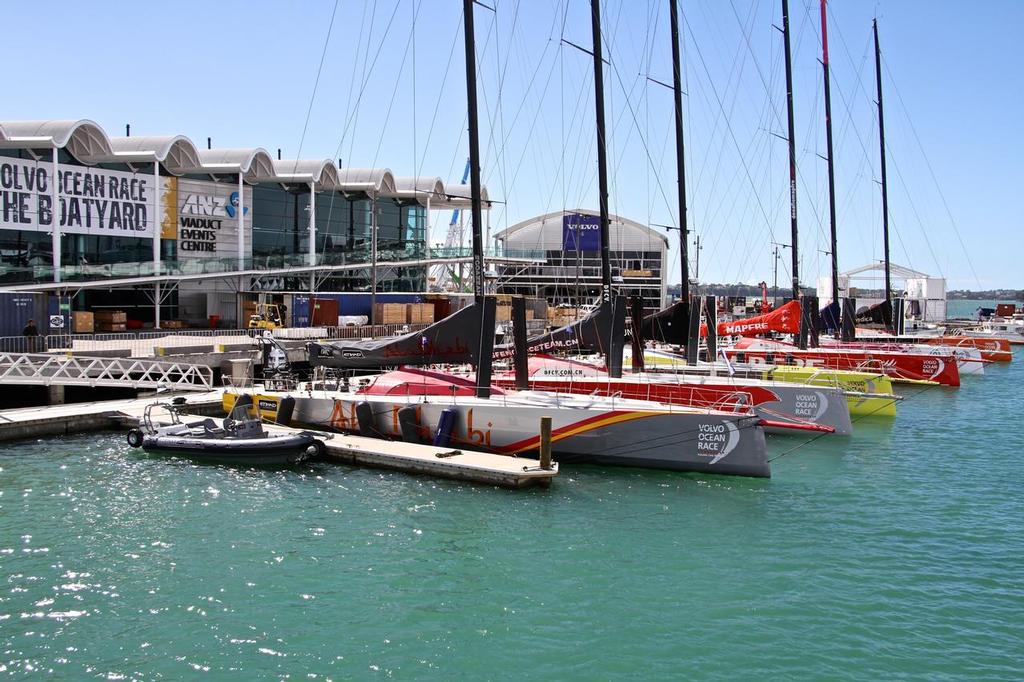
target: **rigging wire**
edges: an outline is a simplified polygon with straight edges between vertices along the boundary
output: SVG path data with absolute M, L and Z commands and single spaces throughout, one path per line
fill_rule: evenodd
M 761 201 L 749 169 L 730 122 L 726 120 L 726 128 L 739 156 L 746 178 L 750 184 L 760 212 L 764 219 L 769 238 L 774 239 L 771 223 Z M 699 45 L 688 21 L 684 18 L 683 23 L 691 38 L 692 43 L 709 82 L 712 92 L 721 111 L 725 116 L 725 107 L 711 77 L 710 72 Z
M 313 106 L 315 101 L 327 51 L 330 41 L 338 5 L 338 0 L 335 0 L 320 58 L 312 92 L 311 94 L 296 156 L 296 165 L 301 157 L 303 147 L 307 132 Z
M 882 62 L 886 73 L 900 103 L 902 111 L 910 126 L 912 133 L 928 169 L 931 178 L 938 192 L 944 208 L 963 251 L 965 258 L 979 288 L 982 289 L 982 284 L 975 269 L 949 205 L 939 183 L 933 167 L 922 143 L 904 100 L 892 74 L 889 69 L 887 61 L 883 58 Z

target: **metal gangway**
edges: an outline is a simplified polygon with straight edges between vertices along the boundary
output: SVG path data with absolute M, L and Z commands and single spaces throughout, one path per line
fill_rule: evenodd
M 161 389 L 177 391 L 213 391 L 213 370 L 209 367 L 171 361 L 136 358 L 90 357 L 37 353 L 0 353 L 0 386 L 9 385 L 82 386 L 148 389 Z

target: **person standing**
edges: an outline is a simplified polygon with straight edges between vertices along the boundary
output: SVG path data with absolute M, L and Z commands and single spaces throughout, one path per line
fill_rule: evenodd
M 23 329 L 22 334 L 26 340 L 26 344 L 27 352 L 36 352 L 37 349 L 39 333 L 34 319 L 30 319 Z

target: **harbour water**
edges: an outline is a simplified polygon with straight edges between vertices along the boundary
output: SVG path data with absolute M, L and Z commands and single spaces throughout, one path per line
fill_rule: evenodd
M 244 471 L 141 456 L 114 433 L 6 445 L 0 464 L 0 677 L 17 679 L 50 670 L 56 679 L 467 679 L 748 678 L 861 679 L 1019 679 L 1024 672 L 1024 479 L 1020 430 L 1024 357 L 1008 365 L 990 365 L 984 378 L 966 378 L 961 389 L 906 388 L 897 420 L 861 420 L 852 438 L 772 438 L 773 479 L 759 480 L 582 466 L 566 469 L 550 490 L 514 491 L 317 463 L 292 471 Z

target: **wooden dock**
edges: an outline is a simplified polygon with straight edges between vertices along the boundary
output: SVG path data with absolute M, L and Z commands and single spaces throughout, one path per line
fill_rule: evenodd
M 536 486 L 547 487 L 558 472 L 558 463 L 552 463 L 550 468 L 542 468 L 537 460 L 452 448 L 383 440 L 358 436 L 323 432 L 318 436 L 326 445 L 326 460 L 357 466 L 392 469 L 411 473 L 513 488 Z M 107 430 L 125 430 L 137 425 L 147 405 L 156 402 L 168 402 L 172 397 L 164 395 L 157 397 L 0 410 L 0 441 L 5 441 Z M 186 401 L 181 411 L 200 415 L 222 415 L 221 390 L 205 393 L 192 393 L 182 396 Z M 267 424 L 267 430 L 286 431 L 295 429 Z

